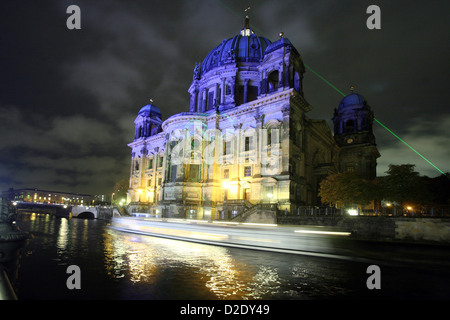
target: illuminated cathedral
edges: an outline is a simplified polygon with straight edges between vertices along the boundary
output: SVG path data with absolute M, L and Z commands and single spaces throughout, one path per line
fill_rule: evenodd
M 303 88 L 304 63 L 298 51 L 283 34 L 274 42 L 253 32 L 247 15 L 243 29 L 234 37 L 224 40 L 209 53 L 201 63 L 195 65 L 192 82 L 188 90 L 190 97 L 189 111 L 173 115 L 163 121 L 161 111 L 152 103 L 141 108 L 136 119 L 134 141 L 127 145 L 132 149 L 128 198 L 128 210 L 157 216 L 213 220 L 218 219 L 241 219 L 250 215 L 271 216 L 281 213 L 295 212 L 302 206 L 321 205 L 317 195 L 320 181 L 330 174 L 337 172 L 355 172 L 368 179 L 376 178 L 376 160 L 379 156 L 372 131 L 373 113 L 364 98 L 353 91 L 342 100 L 334 111 L 334 134 L 325 120 L 310 119 L 306 114 L 313 109 L 304 97 Z

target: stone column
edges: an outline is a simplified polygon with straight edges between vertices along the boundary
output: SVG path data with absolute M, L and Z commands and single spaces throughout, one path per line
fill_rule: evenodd
M 214 104 L 219 103 L 220 105 L 220 96 L 218 95 L 220 86 L 219 83 L 216 83 L 215 88 L 213 102 L 214 100 Z
M 255 168 L 254 177 L 261 177 L 261 162 L 263 146 L 262 144 L 264 131 L 266 129 L 263 129 L 264 114 L 259 114 L 259 111 L 258 114 L 254 116 L 254 117 L 256 121 L 256 134 L 255 139 L 256 139 L 255 143 L 256 161 L 254 168 Z
M 236 141 L 234 151 L 235 149 L 234 162 L 235 166 L 235 171 L 237 174 L 237 190 L 236 199 L 240 199 L 240 169 L 241 165 L 240 161 L 241 145 L 241 133 L 242 123 L 239 123 L 234 125 L 235 130 L 234 134 L 235 140 Z
M 243 102 L 244 104 L 247 103 L 248 99 L 248 87 L 249 79 L 244 79 L 244 97 Z
M 207 89 L 204 89 L 202 93 L 202 97 L 201 112 L 205 112 L 206 111 L 207 99 Z
M 133 179 L 134 167 L 134 152 L 132 152 L 131 161 L 130 169 L 130 173 L 129 188 L 132 188 L 134 177 Z
M 197 107 L 198 93 L 198 89 L 196 89 L 191 93 L 190 102 L 190 112 L 196 112 L 198 108 Z
M 290 66 L 289 55 L 286 63 L 285 66 L 284 87 L 290 87 L 290 72 L 291 74 Z
M 221 92 L 220 103 L 222 106 L 225 102 L 226 88 L 226 78 L 222 78 L 221 81 L 222 79 L 222 87 Z
M 280 72 L 278 73 L 279 79 L 279 83 L 278 87 L 279 89 L 284 87 L 284 81 L 283 77 L 285 73 L 284 70 L 284 62 L 281 62 L 278 70 Z
M 197 97 L 196 104 L 197 102 L 196 108 L 197 112 L 202 112 L 202 92 L 198 91 L 197 93 Z
M 262 77 L 260 87 L 260 94 L 261 96 L 266 94 L 267 88 L 267 72 L 265 69 L 262 73 Z
M 236 82 L 236 78 L 237 77 L 233 76 L 231 82 L 231 96 L 232 100 L 236 105 L 235 96 L 235 92 Z
M 281 128 L 280 127 L 281 131 L 280 133 L 282 138 L 281 142 L 282 162 L 281 174 L 288 174 L 289 172 L 289 136 L 290 126 L 289 121 L 290 111 L 290 107 L 289 105 L 285 105 L 282 110 L 283 116 L 283 122 Z
M 170 164 L 169 163 L 168 159 L 170 152 L 170 146 L 169 142 L 168 135 L 166 135 L 166 141 L 163 159 L 162 171 L 163 173 L 163 180 L 162 178 L 163 183 L 162 183 L 161 187 L 163 186 L 165 182 L 167 182 L 168 177 L 167 172 L 168 174 L 168 168 Z

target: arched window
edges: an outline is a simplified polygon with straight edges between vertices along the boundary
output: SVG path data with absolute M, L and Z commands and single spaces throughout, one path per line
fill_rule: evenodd
M 207 109 L 208 110 L 210 110 L 214 108 L 214 93 L 212 90 L 208 92 Z
M 355 127 L 355 121 L 352 119 L 345 121 L 344 132 L 353 132 Z
M 249 85 L 248 88 L 248 95 L 247 100 L 248 102 L 256 100 L 258 95 L 258 88 L 257 86 Z
M 272 92 L 277 90 L 278 89 L 279 81 L 279 71 L 277 70 L 273 71 L 268 75 L 268 92 Z
M 298 72 L 295 72 L 294 79 L 294 89 L 298 92 L 300 93 L 301 91 L 300 85 L 301 87 L 300 80 L 300 76 Z

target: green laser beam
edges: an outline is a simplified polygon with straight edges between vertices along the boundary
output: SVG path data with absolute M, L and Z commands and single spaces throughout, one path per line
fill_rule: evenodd
M 373 120 L 385 129 L 400 141 L 413 151 L 423 159 L 437 170 L 442 174 L 445 175 L 445 173 L 419 152 L 410 145 L 391 130 L 377 119 L 375 118 Z M 306 68 L 312 72 L 322 80 L 338 92 L 343 96 L 345 97 L 346 95 L 331 83 L 322 76 L 312 69 L 309 66 L 305 65 Z
M 388 128 L 378 120 L 374 118 L 375 122 L 382 126 L 385 129 L 389 132 L 400 141 L 417 154 L 428 163 L 431 165 L 441 173 L 445 175 L 445 173 L 415 149 L 407 143 L 391 130 Z M 312 72 L 331 87 L 343 96 L 347 96 L 340 90 L 330 82 L 321 75 L 305 64 L 305 68 Z M 236 11 L 234 10 L 223 1 L 219 0 L 215 0 L 234 15 L 238 15 Z M 258 31 L 258 29 L 252 28 Z M 243 14 L 240 15 L 243 16 Z
M 305 65 L 306 68 L 312 72 L 322 80 L 338 92 L 343 96 L 345 97 L 346 95 L 331 83 L 322 76 L 309 67 L 310 66 Z
M 375 122 L 376 122 L 393 135 L 408 147 L 417 154 L 423 159 L 436 169 L 441 173 L 445 175 L 446 174 L 429 160 L 411 146 L 406 142 L 402 139 L 396 134 L 387 127 L 385 125 L 375 118 L 374 117 Z

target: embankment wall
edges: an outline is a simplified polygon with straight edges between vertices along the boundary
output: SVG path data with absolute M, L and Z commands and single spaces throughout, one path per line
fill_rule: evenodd
M 277 216 L 277 223 L 283 225 L 327 226 L 352 233 L 351 237 L 362 240 L 385 241 L 413 242 L 416 243 L 430 243 L 450 245 L 450 219 L 436 218 L 417 218 L 395 217 L 371 216 L 281 216 Z

